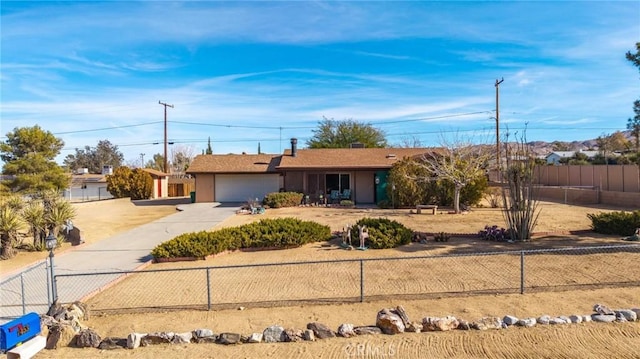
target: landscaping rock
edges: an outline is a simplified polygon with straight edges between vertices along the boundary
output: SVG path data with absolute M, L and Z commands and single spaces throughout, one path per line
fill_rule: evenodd
M 306 341 L 314 341 L 316 340 L 315 335 L 313 331 L 309 329 L 305 329 L 303 333 L 303 339 Z
M 276 325 L 266 328 L 263 332 L 263 338 L 265 342 L 270 343 L 278 342 L 282 342 L 285 340 L 284 333 L 284 328 L 280 326 Z
M 549 324 L 551 317 L 548 315 L 542 315 L 544 316 L 540 316 L 537 320 L 537 323 L 547 325 L 545 324 Z
M 313 331 L 316 338 L 320 339 L 324 339 L 334 337 L 336 336 L 334 332 L 327 326 L 324 324 L 317 322 L 312 322 L 307 324 L 307 329 L 309 329 Z
M 572 323 L 571 319 L 567 316 L 559 316 L 558 318 L 562 320 L 563 322 L 564 320 L 564 324 L 570 324 Z
M 549 324 L 554 325 L 562 324 L 566 324 L 568 323 L 565 319 L 558 317 L 554 317 L 549 320 Z M 570 321 L 569 322 L 570 324 Z
M 229 345 L 236 344 L 240 343 L 241 337 L 241 335 L 237 333 L 221 333 L 218 337 L 216 341 L 216 343 L 225 345 Z
M 615 315 L 615 312 L 606 306 L 604 305 L 599 304 L 595 304 L 593 308 L 594 312 L 598 313 L 596 314 L 607 315 Z
M 352 337 L 356 335 L 354 332 L 354 325 L 352 324 L 344 323 L 339 326 L 337 332 L 338 335 L 347 338 Z
M 591 315 L 586 315 L 582 316 L 582 322 L 587 323 L 587 322 L 591 322 L 592 320 Z
M 477 330 L 500 329 L 502 328 L 502 322 L 500 318 L 494 317 L 484 317 L 477 321 L 474 321 L 471 325 L 472 328 Z
M 61 323 L 57 323 L 49 327 L 49 331 L 47 337 L 45 347 L 47 349 L 56 349 L 60 346 L 69 346 L 73 341 L 77 332 L 70 325 Z
M 610 323 L 615 321 L 617 316 L 613 315 L 593 314 L 592 313 L 591 318 L 594 322 L 599 322 Z
M 302 330 L 298 330 L 291 328 L 286 330 L 285 329 L 284 335 L 285 333 L 285 342 L 297 342 L 305 340 L 303 339 L 304 335 Z
M 150 333 L 145 336 L 141 339 L 141 345 L 143 346 L 160 344 L 169 343 L 173 340 L 174 334 L 173 332 L 153 332 L 155 333 Z
M 217 336 L 215 334 L 211 329 L 201 328 L 202 329 L 197 329 L 193 331 L 192 332 L 192 341 L 196 343 L 213 343 L 217 340 Z
M 262 341 L 263 335 L 262 333 L 252 333 L 248 338 L 246 342 L 249 343 L 259 343 Z
M 631 311 L 634 311 L 632 312 L 636 313 L 636 317 L 640 319 L 640 308 L 632 308 Z
M 84 329 L 79 332 L 75 337 L 75 346 L 79 348 L 97 348 L 100 344 L 102 340 L 98 333 L 91 329 Z
M 471 328 L 471 326 L 469 322 L 465 320 L 460 319 L 458 320 L 459 322 L 458 327 L 455 329 L 462 330 L 470 330 Z
M 504 324 L 508 325 L 506 326 L 511 326 L 516 324 L 517 323 L 519 319 L 515 317 L 510 315 L 505 315 L 502 320 Z
M 406 326 L 405 331 L 408 332 L 418 333 L 422 332 L 423 328 L 423 326 L 421 323 L 417 322 L 411 322 Z
M 354 332 L 358 335 L 369 335 L 382 334 L 382 330 L 379 327 L 375 326 L 359 326 L 354 328 Z
M 435 317 L 425 317 L 422 321 L 423 331 L 447 331 L 455 329 L 459 326 L 459 322 L 454 316 L 448 316 L 443 318 Z
M 409 317 L 408 316 L 403 306 L 397 306 L 393 312 L 398 315 L 401 319 L 405 327 L 406 328 L 410 323 Z
M 68 306 L 65 315 L 65 319 L 75 318 L 79 320 L 85 321 L 90 319 L 90 315 L 89 310 L 86 304 L 81 302 L 77 301 Z
M 143 333 L 137 333 L 133 332 L 135 333 L 130 333 L 127 337 L 127 348 L 130 349 L 135 349 L 139 347 L 140 347 L 142 338 L 147 335 Z
M 579 315 L 573 315 L 569 316 L 570 321 L 575 324 L 580 323 L 581 323 L 583 318 Z
M 105 350 L 112 350 L 116 349 L 127 348 L 127 339 L 125 338 L 108 337 L 104 339 L 103 339 L 98 346 L 98 349 Z
M 627 321 L 636 321 L 638 317 L 636 312 L 632 311 L 634 310 L 626 309 L 620 309 L 615 311 L 616 315 L 624 317 Z
M 520 319 L 516 324 L 516 325 L 529 328 L 533 327 L 537 324 L 537 320 L 534 318 L 527 318 L 525 319 Z
M 619 322 L 628 322 L 628 321 L 622 314 L 618 313 L 614 316 L 616 316 L 616 321 Z
M 193 336 L 192 332 L 185 332 L 181 333 L 175 333 L 173 338 L 172 341 L 173 344 L 187 344 L 191 342 L 193 338 Z
M 396 334 L 403 333 L 405 330 L 405 326 L 402 319 L 398 314 L 394 313 L 388 309 L 384 309 L 378 312 L 376 320 L 376 326 L 380 328 L 383 333 L 391 335 Z

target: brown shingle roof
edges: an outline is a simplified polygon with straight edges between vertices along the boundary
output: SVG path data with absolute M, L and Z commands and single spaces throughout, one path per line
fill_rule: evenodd
M 301 149 L 297 150 L 297 155 L 293 157 L 290 150 L 286 150 L 277 169 L 328 169 L 332 168 L 339 169 L 383 169 L 390 168 L 395 162 L 404 158 L 418 156 L 433 150 L 426 148 L 342 148 L 338 149 Z
M 199 173 L 263 173 L 276 172 L 276 168 L 279 164 L 281 155 L 257 154 L 229 154 L 225 155 L 197 155 L 186 172 L 190 174 Z
M 158 177 L 165 177 L 170 175 L 161 171 L 149 168 L 143 168 L 142 170 Z

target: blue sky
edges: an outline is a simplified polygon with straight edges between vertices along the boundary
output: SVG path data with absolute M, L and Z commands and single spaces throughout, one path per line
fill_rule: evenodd
M 640 39 L 640 1 L 433 2 L 354 2 L 314 1 L 278 2 L 155 1 L 141 2 L 117 1 L 25 2 L 1 1 L 1 80 L 0 136 L 17 127 L 39 125 L 66 142 L 59 161 L 79 147 L 92 146 L 105 139 L 118 146 L 130 163 L 163 152 L 163 109 L 158 100 L 176 106 L 168 109 L 168 137 L 173 149 L 188 149 L 199 155 L 206 147 L 209 136 L 215 153 L 256 153 L 259 142 L 263 153 L 279 153 L 289 146 L 289 138 L 296 137 L 303 146 L 323 117 L 339 120 L 350 119 L 369 123 L 386 132 L 389 143 L 397 145 L 418 139 L 424 146 L 438 146 L 442 136 L 461 134 L 490 141 L 495 134 L 495 81 L 504 78 L 500 88 L 500 132 L 518 132 L 528 123 L 527 140 L 585 140 L 626 128 L 626 119 L 633 116 L 632 102 L 640 96 L 639 72 L 624 56 Z

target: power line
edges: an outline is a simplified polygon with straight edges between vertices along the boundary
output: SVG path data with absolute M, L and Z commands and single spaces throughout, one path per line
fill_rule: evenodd
M 161 123 L 161 121 L 154 121 L 156 122 L 151 122 L 138 124 L 128 125 L 123 125 L 110 127 L 91 129 L 79 130 L 51 133 L 55 135 L 74 134 L 78 133 L 95 132 L 115 129 L 127 128 L 143 126 Z

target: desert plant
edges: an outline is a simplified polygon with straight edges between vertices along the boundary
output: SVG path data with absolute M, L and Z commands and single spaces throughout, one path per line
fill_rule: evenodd
M 358 226 L 367 226 L 369 237 L 365 242 L 365 246 L 375 249 L 393 248 L 410 243 L 413 235 L 413 231 L 396 221 L 383 218 L 362 218 L 353 226 L 351 236 L 357 241 L 359 235 L 358 230 Z
M 300 205 L 302 202 L 303 194 L 296 192 L 274 192 L 266 195 L 262 202 L 266 206 L 271 208 L 275 208 L 292 207 Z
M 504 228 L 500 228 L 496 225 L 490 226 L 486 225 L 483 230 L 479 231 L 478 235 L 482 240 L 495 241 L 505 241 L 510 239 L 510 231 Z
M 266 219 L 241 226 L 221 229 L 213 232 L 205 231 L 183 234 L 161 244 L 154 248 L 151 253 L 154 258 L 192 257 L 201 258 L 229 250 L 236 250 L 242 248 L 261 248 L 268 247 L 283 248 L 302 245 L 313 242 L 325 241 L 331 238 L 331 232 L 329 227 L 310 221 L 304 221 L 294 218 L 279 218 L 275 219 Z
M 514 143 L 509 143 L 507 134 L 507 139 L 504 147 L 506 148 L 506 165 L 502 173 L 503 179 L 506 185 L 502 187 L 503 212 L 508 228 L 510 238 L 514 240 L 529 240 L 538 220 L 539 215 L 537 190 L 534 185 L 535 156 L 527 143 L 524 134 L 519 140 Z
M 598 233 L 609 234 L 623 235 L 627 236 L 631 235 L 635 232 L 636 228 L 640 228 L 640 209 L 632 212 L 619 211 L 595 214 L 586 214 L 592 223 L 591 226 L 593 230 Z
M 0 207 L 0 259 L 10 259 L 16 255 L 15 243 L 16 245 L 18 231 L 22 228 L 23 222 L 21 221 L 19 212 L 10 206 L 3 203 Z
M 489 202 L 489 206 L 492 208 L 499 208 L 502 201 L 501 194 L 501 189 L 496 187 L 492 187 L 487 189 L 485 193 L 485 199 Z

